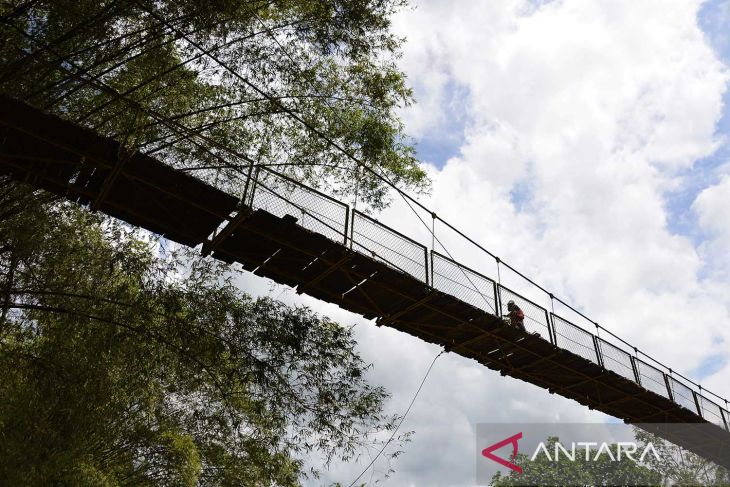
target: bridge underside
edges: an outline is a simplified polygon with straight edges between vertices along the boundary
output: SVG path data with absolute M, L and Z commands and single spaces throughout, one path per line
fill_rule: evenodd
M 278 217 L 263 210 L 239 205 L 238 199 L 140 153 L 120 158 L 119 144 L 3 96 L 0 100 L 0 173 L 71 200 L 83 204 L 191 247 L 203 245 L 203 250 L 228 263 L 237 262 L 248 270 L 365 317 L 474 360 L 505 375 L 520 379 L 631 423 L 696 423 L 702 426 L 700 435 L 663 434 L 667 439 L 730 469 L 730 433 L 720 426 L 712 425 L 695 413 L 591 361 L 554 345 L 549 341 L 504 325 L 502 320 L 433 287 L 362 252 L 302 227 L 295 216 Z M 222 226 L 221 236 L 209 241 L 209 236 Z

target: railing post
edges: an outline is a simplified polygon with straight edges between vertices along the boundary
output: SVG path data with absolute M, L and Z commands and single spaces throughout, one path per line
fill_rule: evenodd
M 251 159 L 249 165 L 249 169 L 247 175 L 243 193 L 241 200 L 242 205 L 246 207 L 246 199 L 250 182 L 252 177 L 253 167 L 253 159 Z
M 638 368 L 635 357 L 630 355 L 630 360 L 635 380 L 636 384 L 642 386 L 641 381 L 640 374 Z
M 554 322 L 555 311 L 554 306 L 554 297 L 553 293 L 548 293 L 549 297 L 550 297 L 551 311 L 548 315 L 548 324 L 550 339 L 551 344 L 556 345 L 557 340 L 555 335 Z
M 424 258 L 425 274 L 424 278 L 427 285 L 429 285 L 429 271 L 430 265 L 429 267 L 428 248 L 424 246 Z
M 354 237 L 354 233 L 355 221 L 357 210 L 353 206 L 353 208 L 350 212 L 351 217 L 350 224 L 350 236 L 349 247 L 351 251 L 353 249 Z
M 354 240 L 354 227 L 355 219 L 357 211 L 357 207 L 359 188 L 359 165 L 355 165 L 355 192 L 353 200 L 353 207 L 351 212 L 350 237 L 350 245 L 349 247 L 352 251 Z
M 550 313 L 546 311 L 546 321 L 548 328 L 549 340 L 552 345 L 556 345 L 556 340 L 554 328 L 554 322 L 553 322 L 551 313 Z
M 593 340 L 594 346 L 595 351 L 598 365 L 605 369 L 602 356 L 599 345 L 598 338 L 596 335 L 591 335 Z
M 432 248 L 430 255 L 430 264 L 431 262 L 430 271 L 430 286 L 435 289 L 434 280 L 434 251 Z
M 432 288 L 433 286 L 433 252 L 435 249 L 436 238 L 435 233 L 435 224 L 437 216 L 435 212 L 431 212 L 432 220 L 431 234 L 432 238 L 431 247 L 431 267 L 430 282 Z M 427 258 L 428 260 L 428 255 Z
M 701 402 L 698 396 L 698 393 L 694 391 L 691 391 L 692 393 L 696 408 L 699 416 L 704 418 L 703 411 L 701 406 Z
M 720 407 L 720 411 L 721 417 L 724 423 L 725 427 L 726 430 L 730 431 L 730 417 L 728 417 L 728 413 L 727 410 Z
M 253 205 L 254 197 L 257 186 L 257 184 L 261 167 L 260 166 L 256 166 L 256 170 L 253 176 L 253 178 L 251 182 L 251 191 L 250 193 L 248 206 L 252 209 L 253 209 Z
M 492 283 L 494 296 L 495 316 L 496 316 L 500 318 L 500 311 L 498 297 L 497 282 L 496 284 L 493 280 Z
M 347 245 L 348 233 L 350 217 L 350 209 L 348 205 L 345 205 L 345 219 L 343 235 L 343 244 L 346 248 Z
M 495 300 L 496 314 L 499 319 L 502 319 L 501 297 L 501 284 L 497 283 L 495 286 Z
M 668 375 L 666 373 L 662 372 L 665 381 L 665 385 L 667 389 L 669 399 L 678 404 L 674 397 L 674 394 L 670 383 L 670 379 Z M 671 375 L 671 369 L 669 369 L 670 373 Z

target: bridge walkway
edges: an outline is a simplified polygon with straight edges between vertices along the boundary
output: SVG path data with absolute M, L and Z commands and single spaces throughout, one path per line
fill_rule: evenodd
M 474 360 L 506 376 L 519 379 L 631 423 L 691 423 L 703 426 L 700 435 L 663 434 L 670 440 L 720 464 L 730 468 L 730 419 L 727 409 L 684 382 L 639 358 L 615 343 L 599 338 L 488 278 L 436 252 L 332 198 L 264 168 L 248 180 L 243 198 L 236 197 L 139 152 L 122 158 L 119 143 L 4 96 L 0 95 L 0 173 L 151 231 L 229 263 L 239 262 L 245 269 L 342 308 Z M 525 311 L 528 334 L 506 324 L 502 319 L 507 299 L 514 299 Z

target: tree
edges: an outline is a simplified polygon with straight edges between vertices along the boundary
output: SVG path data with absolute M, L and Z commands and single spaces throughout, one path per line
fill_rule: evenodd
M 661 475 L 654 471 L 624 456 L 619 460 L 614 461 L 605 453 L 597 457 L 595 447 L 586 461 L 585 449 L 576 450 L 575 461 L 563 459 L 556 461 L 554 457 L 538 454 L 532 462 L 526 454 L 518 453 L 515 463 L 523 468 L 523 472 L 519 474 L 513 471 L 506 475 L 497 472 L 491 480 L 491 485 L 496 486 L 531 485 L 604 485 L 608 486 L 623 485 L 660 485 Z M 545 443 L 547 452 L 555 452 L 555 444 L 560 440 L 556 437 L 549 437 Z M 617 452 L 617 444 L 608 445 L 612 452 Z
M 662 485 L 730 485 L 730 473 L 727 469 L 723 468 L 656 435 L 635 427 L 634 432 L 637 439 L 642 445 L 651 444 L 655 446 L 659 458 L 653 457 L 647 457 L 647 466 L 661 475 Z
M 158 257 L 153 239 L 117 223 L 2 180 L 0 195 L 0 477 L 10 483 L 120 485 L 132 484 L 295 485 L 303 475 L 302 457 L 317 449 L 327 460 L 348 457 L 376 431 L 393 427 L 393 419 L 381 414 L 386 392 L 365 382 L 365 365 L 355 351 L 351 331 L 305 309 L 288 307 L 271 300 L 254 300 L 231 285 L 229 269 L 181 250 Z M 388 204 L 387 185 L 359 165 L 375 169 L 397 183 L 424 191 L 428 183 L 397 117 L 398 108 L 411 102 L 411 93 L 395 63 L 401 41 L 389 32 L 391 14 L 403 6 L 403 0 L 212 0 L 13 0 L 0 4 L 0 91 L 122 142 L 125 151 L 142 151 L 230 191 L 240 192 L 239 178 L 254 166 L 271 166 L 311 185 L 328 185 L 337 195 L 354 195 L 375 209 Z
M 325 457 L 349 459 L 375 432 L 392 428 L 395 420 L 382 414 L 386 391 L 365 381 L 366 366 L 356 352 L 351 331 L 304 308 L 293 308 L 269 299 L 253 299 L 232 286 L 229 268 L 183 251 L 157 255 L 156 240 L 122 225 L 5 180 L 0 186 L 0 476 L 7 485 L 297 485 L 304 473 L 302 458 L 315 450 Z
M 389 33 L 390 17 L 406 0 L 212 0 L 11 0 L 0 5 L 0 39 L 0 91 L 123 141 L 132 150 L 144 151 L 219 185 L 238 188 L 238 178 L 251 164 L 268 165 L 315 186 L 326 186 L 337 195 L 356 195 L 361 201 L 378 209 L 388 203 L 387 185 L 365 169 L 358 168 L 358 160 L 401 185 L 423 191 L 429 184 L 397 116 L 398 108 L 412 102 L 411 92 L 395 63 L 402 40 Z

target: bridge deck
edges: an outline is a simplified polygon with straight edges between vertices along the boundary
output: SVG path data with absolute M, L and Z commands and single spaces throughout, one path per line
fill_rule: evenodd
M 520 379 L 631 423 L 708 423 L 698 401 L 696 410 L 669 399 L 672 392 L 659 393 L 639 384 L 638 373 L 633 380 L 598 363 L 579 354 L 556 346 L 556 330 L 536 336 L 505 325 L 497 314 L 499 291 L 494 290 L 494 314 L 436 288 L 431 283 L 385 262 L 383 257 L 358 245 L 345 231 L 341 242 L 304 227 L 298 214 L 275 215 L 265 209 L 238 205 L 238 199 L 143 154 L 123 155 L 118 143 L 3 96 L 0 103 L 0 172 L 73 201 L 83 204 L 191 247 L 203 244 L 203 250 L 226 262 L 240 262 L 247 270 L 293 287 L 302 292 L 401 331 L 474 360 L 505 375 Z M 674 442 L 730 468 L 730 434 L 722 421 L 711 429 L 703 428 L 702 442 L 696 441 L 696 436 L 667 437 Z M 217 240 L 208 238 L 223 226 Z

